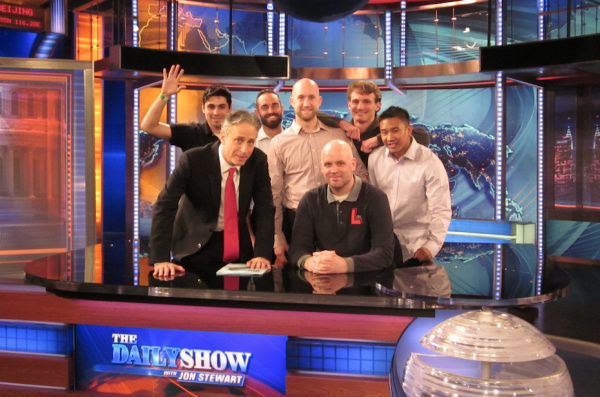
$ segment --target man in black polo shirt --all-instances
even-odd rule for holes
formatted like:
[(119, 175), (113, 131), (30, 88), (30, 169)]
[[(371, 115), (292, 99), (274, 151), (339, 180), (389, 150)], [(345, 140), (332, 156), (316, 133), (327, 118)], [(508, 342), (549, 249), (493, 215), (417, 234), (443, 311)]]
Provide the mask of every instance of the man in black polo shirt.
[(195, 122), (170, 124), (161, 123), (160, 118), (164, 108), (170, 97), (178, 93), (186, 87), (178, 84), (185, 71), (178, 65), (172, 65), (168, 73), (164, 68), (163, 73), (164, 78), (161, 93), (150, 108), (141, 123), (140, 128), (150, 134), (165, 140), (185, 151), (195, 147), (200, 147), (218, 141), (224, 117), (231, 111), (232, 97), (230, 91), (222, 85), (212, 85), (205, 90), (203, 96), (202, 111), (205, 115), (206, 121), (200, 124)]
[(349, 144), (335, 139), (327, 144), (322, 151), (321, 160), (322, 172), (327, 183), (306, 193), (301, 200), (297, 210), (290, 253), (291, 262), (306, 270), (315, 273), (344, 273), (374, 270), (390, 267), (394, 263), (402, 263), (401, 258), (395, 258), (395, 254), (401, 256), (399, 245), (393, 232), (393, 224), (387, 197), (380, 189), (362, 181), (353, 174), (356, 164)]

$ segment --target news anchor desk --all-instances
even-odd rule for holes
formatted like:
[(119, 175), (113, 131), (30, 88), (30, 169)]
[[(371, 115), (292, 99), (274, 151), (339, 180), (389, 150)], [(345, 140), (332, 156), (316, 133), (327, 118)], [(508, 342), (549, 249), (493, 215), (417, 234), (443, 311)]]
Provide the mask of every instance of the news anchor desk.
[[(411, 326), (423, 318), (435, 318), (437, 313), (490, 306), (501, 307), (530, 305), (550, 301), (565, 295), (569, 288), (568, 280), (560, 269), (547, 261), (541, 273), (535, 247), (515, 244), (467, 243), (446, 244), (434, 262), (429, 264), (407, 263), (408, 267), (377, 272), (318, 277), (291, 266), (277, 267), (263, 276), (240, 278), (238, 290), (223, 290), (223, 279), (212, 274), (184, 274), (169, 280), (154, 280), (149, 266), (124, 266), (111, 253), (112, 244), (106, 244), (32, 261), (25, 266), (26, 280), (33, 287), (13, 291), (0, 289), (0, 320), (63, 324), (75, 328), (76, 350), (57, 356), (5, 353), (0, 358), (0, 382), (14, 384), (0, 386), (0, 395), (36, 395), (108, 396), (119, 393), (138, 395), (169, 395), (163, 391), (174, 385), (134, 388), (130, 379), (110, 388), (107, 380), (83, 379), (86, 372), (79, 334), (94, 334), (86, 326), (106, 327), (112, 345), (112, 363), (94, 365), (115, 372), (116, 364), (129, 364), (128, 368), (153, 364), (146, 358), (155, 348), (160, 365), (176, 368), (172, 347), (145, 346), (133, 347), (144, 332), (160, 330), (173, 346), (180, 337), (177, 332), (200, 331), (213, 336), (242, 334), (248, 340), (256, 336), (283, 338), (283, 359), (267, 357), (265, 367), (281, 367), (285, 377), (282, 383), (260, 380), (263, 374), (247, 373), (246, 387), (199, 384), (194, 385), (208, 395), (286, 395), (303, 396), (332, 395), (389, 395), (388, 377), (380, 371), (383, 365), (389, 373), (390, 352)], [(178, 356), (177, 367), (183, 362), (196, 369), (211, 367), (201, 357), (192, 362), (194, 349), (182, 349), (181, 342), (176, 351), (185, 350), (187, 355)], [(214, 360), (212, 369), (225, 366), (218, 358), (225, 360), (225, 347), (213, 350)], [(342, 343), (347, 362), (336, 356), (336, 362), (328, 359), (327, 352), (340, 352)], [(260, 367), (260, 351), (252, 356), (254, 370)], [(227, 358), (247, 357), (252, 353), (227, 353)], [(357, 351), (362, 352), (354, 366), (350, 356)], [(31, 389), (20, 385), (44, 386), (48, 389)], [(264, 346), (272, 343), (258, 341), (253, 343)], [(232, 375), (224, 379), (238, 380)]]

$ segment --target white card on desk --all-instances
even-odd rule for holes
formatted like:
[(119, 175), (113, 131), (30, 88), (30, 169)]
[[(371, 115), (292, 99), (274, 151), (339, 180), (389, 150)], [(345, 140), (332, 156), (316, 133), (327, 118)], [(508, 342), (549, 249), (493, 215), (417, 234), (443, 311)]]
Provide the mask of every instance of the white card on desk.
[(264, 274), (269, 270), (265, 268), (263, 269), (253, 269), (249, 268), (246, 264), (240, 263), (231, 263), (218, 270), (216, 274), (220, 276), (260, 276)]

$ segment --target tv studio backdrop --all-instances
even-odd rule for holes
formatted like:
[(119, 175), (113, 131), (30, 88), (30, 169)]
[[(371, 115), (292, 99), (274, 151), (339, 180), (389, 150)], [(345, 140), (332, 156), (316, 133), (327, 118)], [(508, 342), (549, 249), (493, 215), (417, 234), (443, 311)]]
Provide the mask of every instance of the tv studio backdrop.
[[(307, 21), (284, 13), (285, 4), (258, 2), (235, 4), (187, 1), (77, 2), (51, 1), (47, 7), (25, 2), (19, 10), (0, 4), (0, 207), (0, 251), (4, 268), (17, 269), (27, 261), (59, 253), (67, 257), (59, 272), (69, 275), (81, 249), (86, 263), (85, 281), (148, 286), (147, 246), (153, 203), (176, 163), (180, 151), (138, 129), (141, 119), (160, 92), (162, 69), (179, 62), (186, 71), (184, 91), (169, 100), (163, 122), (203, 121), (200, 105), (204, 88), (218, 81), (233, 91), (233, 108), (254, 110), (256, 94), (263, 88), (277, 88), (285, 108), (284, 125), (289, 125), (294, 117), (289, 101), (293, 81), (308, 76), (319, 83), (323, 100), (321, 110), (349, 120), (345, 87), (356, 78), (375, 81), (383, 91), (382, 110), (393, 105), (408, 109), (413, 126), (423, 126), (431, 135), (430, 147), (444, 163), (450, 180), (453, 216), (447, 242), (465, 243), (460, 256), (448, 252), (448, 273), (459, 266), (470, 267), (473, 275), (470, 285), (452, 285), (452, 294), (464, 294), (482, 278), (489, 284), (498, 274), (497, 247), (519, 241), (535, 244), (537, 259), (528, 268), (533, 293), (542, 291), (544, 256), (569, 257), (588, 264), (600, 259), (600, 248), (588, 243), (600, 230), (600, 82), (594, 74), (600, 54), (582, 49), (599, 48), (598, 5), (590, 1), (460, 1), (454, 2), (370, 1), (355, 12), (335, 20)], [(292, 312), (257, 309), (204, 307), (64, 298), (36, 290), (0, 290), (0, 380), (6, 393), (27, 393), (21, 386), (109, 393), (164, 392), (182, 376), (202, 376), (216, 387), (235, 387), (248, 381), (254, 391), (275, 395), (304, 395), (307, 381), (327, 387), (388, 391), (388, 374), (397, 341), (421, 315), (440, 321), (452, 311), (391, 316), (377, 314)], [(209, 372), (181, 375), (174, 367), (178, 359)], [(225, 364), (234, 371), (216, 380), (210, 375)], [(151, 354), (166, 369), (148, 370)], [(501, 290), (492, 288), (483, 294), (500, 300)], [(324, 364), (331, 355), (341, 361), (331, 367)], [(146, 379), (164, 382), (149, 388)], [(116, 368), (128, 363), (128, 371)]]

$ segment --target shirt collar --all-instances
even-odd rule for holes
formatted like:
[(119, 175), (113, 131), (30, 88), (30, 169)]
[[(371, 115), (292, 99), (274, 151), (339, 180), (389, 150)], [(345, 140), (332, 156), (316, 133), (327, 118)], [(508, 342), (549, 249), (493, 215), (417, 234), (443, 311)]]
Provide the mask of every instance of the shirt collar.
[(267, 139), (271, 139), (266, 133), (264, 130), (264, 127), (261, 127), (258, 132), (257, 141), (261, 141)]
[(222, 154), (222, 147), (220, 144), (218, 150), (220, 164), (220, 168), (221, 174), (228, 173), (230, 168), (235, 167), (238, 173), (241, 167), (239, 166), (233, 166), (226, 162)]
[[(299, 134), (302, 130), (301, 126), (294, 120), (290, 128), (294, 133)], [(321, 121), (317, 119), (317, 128), (316, 132), (323, 130), (330, 130), (330, 128), (324, 125)], [(309, 133), (305, 131), (304, 131), (302, 132)]]
[[(351, 191), (348, 196), (344, 201), (352, 202), (356, 202), (358, 198), (362, 185), (362, 180), (354, 175), (353, 174), (354, 180), (354, 185)], [(332, 203), (336, 201), (333, 194), (332, 194), (330, 189), (328, 185), (327, 188), (327, 199), (328, 203)]]

